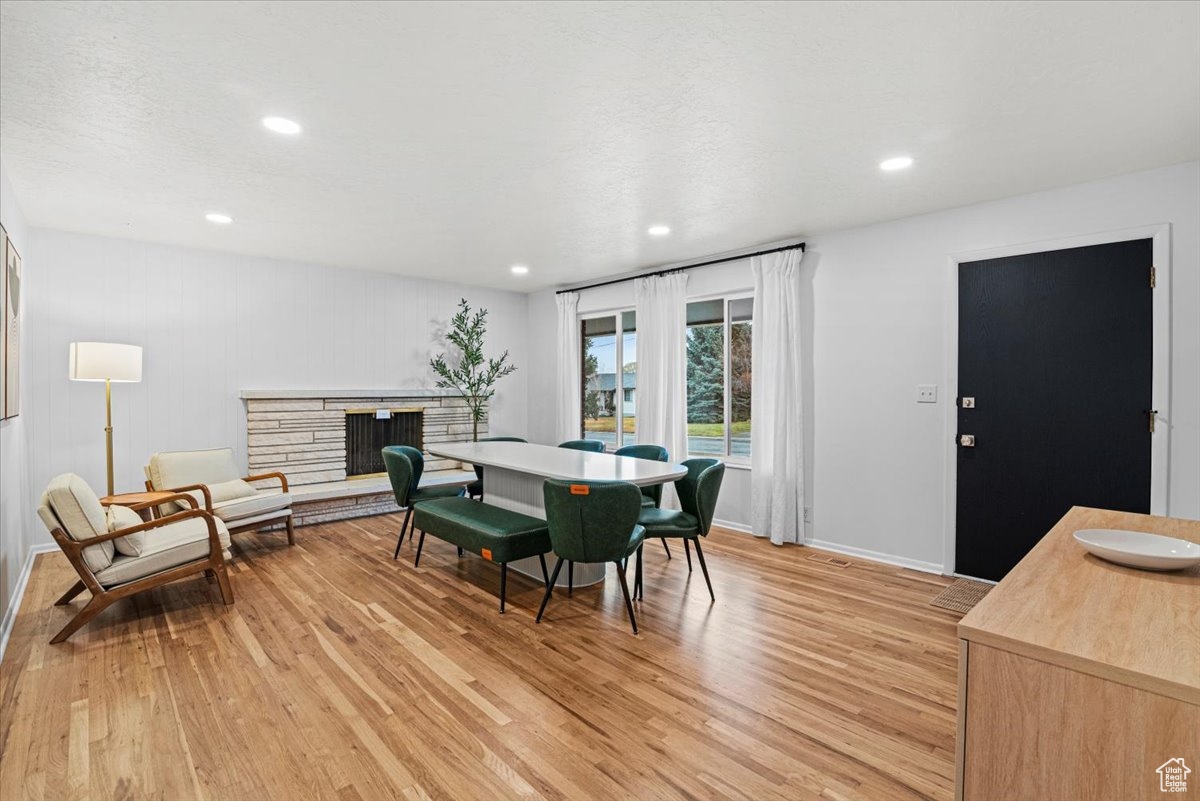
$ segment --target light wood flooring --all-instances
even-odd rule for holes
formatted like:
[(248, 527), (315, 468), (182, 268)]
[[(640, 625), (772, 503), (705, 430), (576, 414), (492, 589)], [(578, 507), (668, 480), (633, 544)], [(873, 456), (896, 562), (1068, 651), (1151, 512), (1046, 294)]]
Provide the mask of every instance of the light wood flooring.
[(281, 535), (238, 534), (231, 576), (236, 604), (222, 607), (216, 587), (198, 577), (119, 602), (62, 646), (47, 642), (74, 612), (51, 604), (75, 579), (59, 553), (39, 555), (0, 670), (0, 799), (234, 799), (568, 799), (951, 799), (953, 791), (957, 648), (954, 626), (960, 615), (928, 604), (950, 580), (858, 560), (844, 568), (809, 558), (833, 556), (717, 529), (704, 543), (718, 601), (710, 605), (698, 564), (690, 576), (680, 547), (669, 562), (656, 542), (646, 549), (646, 601), (638, 603), (640, 635), (631, 635), (616, 579), (567, 595), (556, 590), (542, 625), (533, 622), (542, 591), (530, 579), (510, 576), (507, 614), (497, 614), (498, 568), (430, 537), (417, 570), (409, 544), (391, 560), (398, 514), (302, 528), (292, 549)]

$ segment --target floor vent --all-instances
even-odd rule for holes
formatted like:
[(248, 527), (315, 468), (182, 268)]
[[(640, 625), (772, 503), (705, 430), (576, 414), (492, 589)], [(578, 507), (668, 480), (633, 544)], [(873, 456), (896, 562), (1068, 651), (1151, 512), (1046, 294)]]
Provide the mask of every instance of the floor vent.
[(853, 563), (852, 561), (838, 557), (819, 554), (812, 554), (807, 557), (807, 559), (828, 564), (834, 566), (843, 568), (850, 567)]
[(965, 579), (957, 579), (930, 602), (932, 606), (963, 613), (969, 612), (991, 589), (993, 585), (982, 582)]

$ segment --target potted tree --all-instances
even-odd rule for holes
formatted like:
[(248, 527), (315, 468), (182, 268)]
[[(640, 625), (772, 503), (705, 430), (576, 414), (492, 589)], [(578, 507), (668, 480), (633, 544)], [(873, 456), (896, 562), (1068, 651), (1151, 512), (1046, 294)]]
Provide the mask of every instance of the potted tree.
[(473, 424), (473, 441), (478, 441), (479, 425), (486, 414), (489, 401), (494, 395), (497, 381), (515, 371), (516, 367), (508, 363), (509, 352), (505, 350), (498, 358), (485, 358), (483, 351), (488, 310), (482, 308), (473, 312), (466, 299), (461, 299), (446, 338), (458, 351), (447, 362), (447, 354), (441, 354), (430, 360), (430, 367), (438, 377), (436, 383), (438, 387), (456, 390), (469, 408)]

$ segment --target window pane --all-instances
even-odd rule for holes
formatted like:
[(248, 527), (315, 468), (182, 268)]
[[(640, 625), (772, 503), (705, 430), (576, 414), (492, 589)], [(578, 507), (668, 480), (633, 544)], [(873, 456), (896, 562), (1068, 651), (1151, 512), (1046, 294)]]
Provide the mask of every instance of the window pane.
[(724, 354), (723, 301), (705, 301), (687, 304), (687, 363), (688, 449), (691, 454), (723, 455), (725, 450), (724, 437)]
[[(751, 421), (752, 347), (752, 322), (732, 322), (730, 329), (730, 394), (731, 426), (730, 455), (748, 457), (750, 453)], [(738, 317), (734, 306), (740, 301), (732, 301), (730, 305), (731, 319), (736, 321)]]
[(725, 303), (723, 299), (715, 299), (717, 300), (700, 301), (688, 303), (686, 313), (688, 326), (713, 323), (722, 323), (724, 319), (724, 309)]
[(622, 393), (622, 431), (620, 437), (620, 446), (636, 443), (636, 423), (635, 410), (637, 369), (636, 336), (636, 314), (633, 310), (622, 313)]
[(730, 301), (729, 305), (730, 317), (732, 323), (747, 322), (751, 320), (753, 315), (753, 298), (738, 298)]
[(584, 320), (582, 324), (582, 357), (583, 391), (582, 396), (583, 438), (601, 440), (609, 447), (614, 446), (617, 438), (616, 429), (615, 404), (620, 402), (616, 396), (616, 316)]

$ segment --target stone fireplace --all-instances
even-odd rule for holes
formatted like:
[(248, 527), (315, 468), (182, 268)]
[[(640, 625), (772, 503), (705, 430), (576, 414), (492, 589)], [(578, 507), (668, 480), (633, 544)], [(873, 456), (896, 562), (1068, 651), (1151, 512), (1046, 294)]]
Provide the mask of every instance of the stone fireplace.
[[(393, 511), (397, 510), (378, 450), (385, 445), (407, 444), (421, 449), (432, 443), (471, 441), (472, 423), (468, 407), (453, 391), (440, 389), (405, 390), (243, 390), (240, 395), (246, 405), (248, 466), (251, 473), (279, 471), (287, 476), (293, 495), (298, 525)], [(426, 456), (424, 483), (456, 482), (465, 478), (460, 463)], [(486, 436), (486, 420), (480, 427), (480, 436)]]

